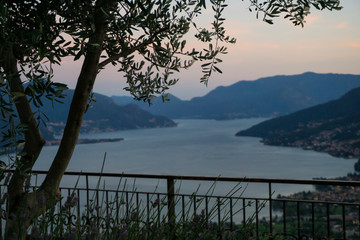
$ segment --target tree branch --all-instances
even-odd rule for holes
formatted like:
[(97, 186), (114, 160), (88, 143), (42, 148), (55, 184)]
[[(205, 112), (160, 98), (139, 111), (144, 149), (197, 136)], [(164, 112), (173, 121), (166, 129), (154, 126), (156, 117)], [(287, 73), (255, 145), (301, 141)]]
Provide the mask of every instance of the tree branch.
[(119, 59), (123, 57), (126, 57), (138, 50), (145, 47), (153, 42), (153, 41), (157, 35), (162, 33), (169, 29), (167, 28), (163, 28), (157, 31), (151, 36), (146, 40), (145, 40), (139, 44), (123, 51), (121, 53), (115, 54), (111, 56), (105, 60), (100, 63), (99, 62), (98, 69), (103, 69), (106, 65)]
[[(17, 61), (14, 55), (12, 46), (11, 45), (4, 49), (7, 49), (1, 53), (0, 59), (0, 66), (4, 69), (7, 81), (9, 82), (11, 92), (17, 92), (22, 93), (23, 96), (18, 97), (15, 104), (21, 124), (27, 124), (27, 129), (24, 133), (25, 137), (25, 142), (24, 149), (25, 155), (20, 158), (20, 165), (16, 168), (20, 171), (15, 171), (10, 180), (7, 191), (9, 195), (7, 210), (8, 213), (15, 213), (20, 212), (29, 196), (23, 192), (23, 186), (26, 178), (25, 173), (26, 171), (31, 170), (40, 153), (45, 142), (42, 136), (37, 123), (34, 117), (29, 101), (24, 93), (24, 89), (17, 66)], [(6, 224), (8, 229), (16, 227), (17, 221), (11, 217), (10, 217)]]
[[(114, 0), (97, 1), (95, 16), (94, 17), (95, 31), (89, 39), (87, 50), (79, 77), (77, 83), (70, 108), (68, 117), (63, 136), (59, 148), (47, 175), (38, 192), (45, 192), (46, 199), (55, 199), (58, 192), (58, 188), (62, 177), (72, 156), (80, 131), (83, 118), (87, 105), (88, 99), (93, 87), (98, 71), (98, 66), (106, 33), (107, 27), (106, 14), (103, 12), (111, 8), (115, 2)], [(50, 207), (52, 203), (48, 201), (49, 207)]]
[[(25, 94), (24, 89), (17, 66), (17, 61), (14, 55), (12, 46), (8, 46), (8, 49), (1, 54), (1, 59), (0, 63), (4, 70), (9, 83), (11, 92), (16, 92), (21, 93), (25, 96), (19, 96), (15, 102), (15, 106), (21, 123), (27, 125), (27, 130), (24, 132), (25, 138), (24, 152), (27, 153), (20, 159), (21, 165), (19, 166), (20, 172), (32, 168), (41, 151), (45, 141), (42, 136), (40, 130), (36, 121), (33, 114), (30, 104)], [(10, 180), (9, 188), (16, 188), (22, 191), (22, 185), (24, 181), (23, 177), (19, 177), (19, 171), (13, 175), (11, 182)]]
[(100, 63), (99, 62), (98, 69), (103, 69), (106, 65), (119, 59), (123, 57), (125, 57), (142, 48), (145, 47), (153, 41), (149, 39), (145, 41), (144, 41), (140, 44), (137, 45), (118, 54), (115, 54), (111, 56), (105, 60)]

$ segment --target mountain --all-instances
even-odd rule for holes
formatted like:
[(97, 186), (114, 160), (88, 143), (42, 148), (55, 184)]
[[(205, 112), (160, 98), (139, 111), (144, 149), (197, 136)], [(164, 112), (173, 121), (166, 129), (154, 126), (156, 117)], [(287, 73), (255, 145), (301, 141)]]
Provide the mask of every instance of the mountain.
[[(257, 117), (271, 117), (284, 115), (338, 98), (350, 90), (360, 86), (360, 75), (340, 74), (321, 74), (308, 72), (303, 74), (286, 76), (285, 75), (262, 78), (255, 81), (240, 81), (230, 86), (217, 88), (202, 97), (197, 97), (187, 101), (183, 101), (173, 96), (170, 97), (171, 101), (164, 103), (158, 99), (149, 107), (146, 103), (133, 102), (142, 108), (152, 113), (166, 116), (173, 119), (182, 118), (231, 119)], [(121, 104), (121, 98), (116, 97), (112, 97), (117, 103)], [(129, 97), (128, 101), (133, 101)]]
[(121, 106), (127, 105), (130, 104), (135, 104), (135, 99), (134, 101), (133, 97), (127, 96), (111, 96), (111, 97), (114, 101), (117, 104)]
[(135, 104), (141, 108), (152, 113), (152, 114), (166, 116), (173, 119), (179, 118), (183, 118), (182, 117), (178, 117), (178, 112), (186, 112), (186, 101), (184, 101), (180, 99), (173, 95), (169, 94), (169, 98), (168, 96), (169, 101), (163, 101), (161, 97), (158, 97), (152, 100), (152, 104), (150, 105), (146, 102), (134, 100), (133, 97), (123, 96), (114, 96), (110, 97), (115, 101), (115, 103), (121, 106), (128, 104)]
[(235, 136), (250, 136), (263, 138), (264, 144), (275, 145), (301, 147), (305, 149), (311, 149), (328, 153), (335, 156), (350, 158), (360, 158), (360, 88), (355, 88), (340, 98), (329, 102), (312, 107), (293, 113), (289, 115), (268, 120), (243, 131), (238, 132)]
[[(92, 107), (85, 113), (81, 131), (83, 133), (114, 131), (130, 129), (145, 128), (168, 127), (173, 127), (177, 125), (171, 120), (162, 116), (156, 116), (144, 110), (133, 104), (122, 106), (117, 105), (110, 97), (95, 93), (93, 97), (95, 98), (95, 102), (91, 102)], [(41, 125), (43, 135), (46, 140), (53, 140), (53, 134), (57, 135), (61, 134), (66, 122), (71, 101), (74, 91), (72, 90), (67, 90), (63, 93), (67, 96), (63, 100), (63, 104), (55, 102), (52, 105), (51, 101), (43, 100), (43, 105), (41, 109), (48, 119), (46, 122), (46, 128)], [(47, 120), (44, 116), (43, 120)]]

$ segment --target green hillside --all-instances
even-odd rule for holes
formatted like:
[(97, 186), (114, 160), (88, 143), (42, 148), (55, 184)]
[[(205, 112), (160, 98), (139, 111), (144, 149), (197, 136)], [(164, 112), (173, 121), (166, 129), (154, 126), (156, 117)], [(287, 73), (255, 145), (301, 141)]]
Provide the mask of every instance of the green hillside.
[[(84, 117), (81, 133), (101, 132), (143, 128), (170, 127), (177, 126), (172, 120), (162, 116), (156, 116), (144, 110), (133, 104), (122, 106), (117, 105), (111, 98), (100, 94), (94, 94), (95, 102), (90, 103), (93, 107), (89, 108)], [(53, 135), (61, 135), (63, 129), (65, 125), (73, 93), (73, 89), (65, 91), (66, 97), (63, 101), (63, 104), (54, 102), (54, 107), (51, 102), (44, 99), (43, 102), (44, 105), (41, 109), (48, 119), (43, 117), (46, 123), (46, 128), (42, 123), (40, 126), (42, 130), (43, 136), (46, 140), (53, 140)], [(6, 124), (0, 121), (0, 128)], [(6, 131), (6, 128), (2, 128), (1, 132)]]
[[(84, 133), (112, 131), (143, 128), (168, 127), (173, 127), (177, 125), (171, 120), (162, 116), (156, 116), (144, 110), (133, 104), (122, 106), (117, 105), (111, 98), (100, 94), (94, 94), (95, 102), (91, 102), (92, 107), (88, 109), (84, 117), (81, 131)], [(71, 89), (66, 92), (67, 96), (63, 104), (58, 104), (53, 108), (49, 102), (44, 107), (44, 112), (49, 119), (48, 128), (57, 134), (59, 134), (63, 128), (66, 121), (67, 113), (70, 106), (70, 102), (72, 98), (73, 92)]]
[(350, 158), (360, 158), (360, 87), (352, 90), (339, 99), (335, 100), (296, 112), (292, 114), (285, 116), (265, 121), (246, 130), (238, 132), (235, 136), (250, 136), (262, 138), (265, 144), (283, 146), (289, 146), (300, 147), (313, 150), (326, 152), (335, 156)]

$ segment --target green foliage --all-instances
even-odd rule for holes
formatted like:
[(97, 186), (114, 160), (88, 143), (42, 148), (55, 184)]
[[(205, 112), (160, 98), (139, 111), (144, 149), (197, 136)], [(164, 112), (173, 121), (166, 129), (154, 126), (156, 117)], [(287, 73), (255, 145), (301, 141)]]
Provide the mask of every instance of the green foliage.
[(285, 18), (289, 19), (295, 26), (299, 25), (304, 26), (305, 21), (305, 17), (310, 13), (310, 8), (313, 7), (319, 10), (327, 9), (330, 10), (339, 10), (343, 7), (340, 6), (340, 0), (289, 0), (250, 0), (251, 4), (249, 8), (250, 11), (255, 11), (257, 19), (262, 13), (263, 17), (263, 21), (273, 25), (273, 18), (279, 17), (283, 13)]
[[(59, 83), (55, 83), (48, 79), (43, 78), (43, 73), (38, 76), (34, 76), (32, 80), (27, 82), (25, 86), (24, 92), (15, 92), (11, 91), (8, 81), (0, 83), (0, 92), (1, 106), (0, 110), (1, 114), (0, 130), (2, 137), (0, 144), (2, 148), (0, 154), (12, 152), (15, 151), (21, 157), (23, 153), (21, 151), (25, 143), (24, 134), (28, 129), (28, 125), (25, 123), (21, 123), (15, 110), (15, 105), (18, 101), (19, 98), (26, 96), (28, 100), (34, 107), (33, 115), (39, 125), (42, 124), (46, 125), (47, 117), (44, 113), (42, 108), (44, 105), (43, 101), (46, 100), (52, 103), (57, 102), (61, 103), (61, 99), (65, 97), (63, 91), (67, 89), (66, 85)], [(9, 156), (17, 160), (17, 156)], [(12, 164), (10, 168), (14, 167)]]

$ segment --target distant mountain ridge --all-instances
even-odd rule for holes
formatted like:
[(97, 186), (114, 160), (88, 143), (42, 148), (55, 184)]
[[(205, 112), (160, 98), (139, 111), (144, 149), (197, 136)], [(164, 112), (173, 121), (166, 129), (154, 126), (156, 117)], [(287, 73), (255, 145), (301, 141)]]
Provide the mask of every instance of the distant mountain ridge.
[(171, 101), (163, 103), (158, 98), (150, 108), (146, 103), (136, 102), (129, 97), (121, 98), (115, 96), (111, 97), (119, 104), (129, 103), (131, 102), (154, 114), (163, 115), (173, 119), (180, 118), (227, 119), (231, 119), (257, 117), (271, 117), (284, 115), (338, 98), (353, 88), (360, 87), (360, 75), (342, 74), (321, 74), (309, 72), (297, 75), (291, 75), (287, 76), (283, 75), (261, 78), (255, 81), (240, 81), (230, 86), (217, 88), (202, 97), (196, 97), (188, 101), (183, 101), (173, 96), (170, 97)]
[(340, 98), (329, 102), (305, 109), (286, 116), (268, 120), (243, 131), (238, 132), (235, 136), (250, 136), (262, 138), (265, 144), (274, 145), (300, 147), (306, 149), (312, 149), (318, 151), (326, 152), (334, 156), (350, 158), (360, 158), (360, 87), (352, 90)]
[(134, 104), (138, 106), (142, 109), (151, 112), (152, 114), (165, 116), (174, 119), (179, 118), (183, 118), (181, 117), (177, 117), (180, 115), (176, 114), (180, 111), (181, 112), (186, 111), (186, 101), (184, 101), (180, 99), (175, 96), (170, 94), (169, 97), (170, 101), (163, 102), (161, 97), (156, 98), (152, 100), (152, 104), (150, 105), (146, 102), (134, 100), (133, 97), (123, 96), (113, 96), (111, 97), (117, 105), (124, 106), (130, 104)]
[[(103, 132), (116, 131), (120, 130), (144, 128), (173, 127), (177, 125), (172, 120), (162, 116), (156, 116), (144, 110), (133, 104), (122, 106), (117, 105), (111, 98), (101, 94), (95, 93), (93, 97), (95, 98), (95, 102), (91, 102), (92, 107), (88, 109), (84, 116), (83, 123), (81, 129), (81, 133)], [(72, 90), (67, 90), (63, 93), (67, 95), (62, 104), (55, 102), (53, 107), (51, 101), (45, 100), (43, 101), (44, 105), (41, 107), (41, 111), (47, 116), (48, 120), (45, 127), (41, 125), (43, 135), (46, 140), (53, 140), (53, 135), (60, 135), (65, 125), (72, 98), (74, 91)]]

